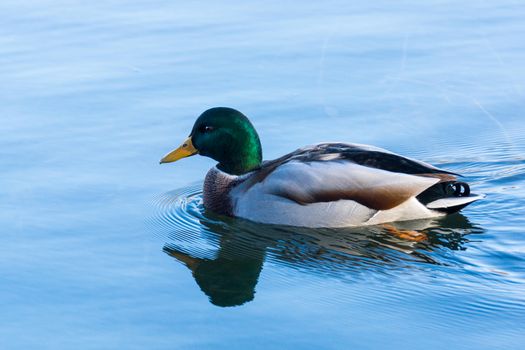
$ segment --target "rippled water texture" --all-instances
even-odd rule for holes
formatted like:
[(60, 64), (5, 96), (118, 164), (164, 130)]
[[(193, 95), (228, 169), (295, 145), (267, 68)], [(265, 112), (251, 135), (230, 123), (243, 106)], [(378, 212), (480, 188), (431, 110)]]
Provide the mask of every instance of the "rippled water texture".
[[(0, 6), (0, 227), (0, 349), (522, 349), (525, 342), (525, 47), (525, 4), (521, 1), (435, 1), (359, 2), (221, 1), (204, 3), (167, 1), (1, 1)], [(458, 214), (437, 220), (408, 222), (387, 226), (331, 230), (296, 229), (218, 217), (202, 209), (201, 182), (213, 162), (200, 156), (159, 167), (158, 160), (187, 136), (196, 117), (207, 108), (219, 105), (235, 107), (250, 117), (260, 134), (265, 159), (275, 158), (304, 145), (324, 141), (344, 141), (372, 144), (464, 174), (474, 191), (488, 196)]]

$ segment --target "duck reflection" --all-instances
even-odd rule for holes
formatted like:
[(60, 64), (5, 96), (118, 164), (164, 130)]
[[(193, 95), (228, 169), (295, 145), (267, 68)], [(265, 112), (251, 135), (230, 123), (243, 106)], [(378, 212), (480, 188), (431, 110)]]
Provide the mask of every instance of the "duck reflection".
[[(200, 220), (202, 229), (198, 234), (199, 239), (188, 246), (186, 237), (188, 231), (172, 232), (170, 240), (164, 247), (165, 252), (188, 267), (201, 290), (208, 296), (211, 303), (221, 307), (241, 305), (254, 299), (256, 287), (265, 259), (270, 259), (273, 263), (282, 264), (311, 273), (329, 275), (350, 276), (372, 270), (378, 272), (392, 271), (397, 268), (415, 267), (419, 264), (448, 264), (444, 257), (440, 260), (439, 250), (446, 249), (457, 250), (464, 249), (468, 234), (481, 232), (461, 214), (454, 214), (438, 220), (429, 220), (398, 223), (394, 225), (341, 229), (310, 229), (262, 225), (238, 219), (219, 219), (212, 217), (206, 217)], [(216, 248), (215, 258), (202, 257), (202, 239)], [(179, 243), (185, 247), (179, 247)]]
[(265, 249), (252, 249), (248, 254), (244, 246), (240, 246), (238, 241), (229, 235), (224, 235), (220, 240), (219, 249), (216, 258), (211, 259), (195, 257), (188, 253), (178, 250), (174, 245), (166, 245), (163, 250), (168, 254), (184, 264), (190, 269), (195, 280), (201, 289), (209, 298), (211, 303), (218, 306), (238, 306), (254, 299), (255, 289), (262, 268), (265, 256)]

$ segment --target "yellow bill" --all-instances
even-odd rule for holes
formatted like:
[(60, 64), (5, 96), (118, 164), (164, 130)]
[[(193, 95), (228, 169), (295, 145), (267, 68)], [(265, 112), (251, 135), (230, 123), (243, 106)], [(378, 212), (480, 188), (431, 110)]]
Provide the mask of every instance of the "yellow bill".
[(191, 137), (188, 137), (181, 146), (166, 155), (160, 160), (160, 164), (174, 162), (183, 158), (192, 156), (198, 153), (198, 150), (193, 146)]

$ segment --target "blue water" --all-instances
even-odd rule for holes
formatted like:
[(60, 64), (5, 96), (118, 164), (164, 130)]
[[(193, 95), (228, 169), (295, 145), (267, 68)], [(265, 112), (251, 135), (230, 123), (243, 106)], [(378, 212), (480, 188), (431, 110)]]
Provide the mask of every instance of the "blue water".
[[(247, 2), (99, 1), (1, 1), (0, 6), (0, 227), (0, 349), (9, 349), (433, 349), (521, 349), (525, 343), (525, 70), (525, 4), (521, 1), (413, 1), (364, 3), (343, 1), (311, 3), (284, 1)], [(474, 191), (488, 195), (459, 214), (433, 221), (402, 223), (397, 226), (423, 233), (429, 238), (417, 243), (394, 237), (380, 227), (342, 230), (305, 230), (259, 225), (239, 220), (226, 220), (203, 214), (199, 184), (214, 161), (196, 157), (160, 167), (157, 161), (186, 137), (197, 115), (211, 106), (234, 106), (250, 117), (261, 136), (265, 159), (272, 159), (301, 146), (322, 141), (347, 141), (372, 144), (464, 174)]]

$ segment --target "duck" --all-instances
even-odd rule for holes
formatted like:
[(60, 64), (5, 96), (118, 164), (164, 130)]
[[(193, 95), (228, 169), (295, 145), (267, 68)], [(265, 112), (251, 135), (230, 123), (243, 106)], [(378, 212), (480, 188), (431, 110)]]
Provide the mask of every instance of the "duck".
[(376, 146), (339, 142), (324, 142), (303, 147), (273, 160), (263, 161), (261, 141), (255, 128), (248, 118), (238, 110), (227, 107), (215, 107), (205, 111), (197, 118), (187, 139), (177, 148), (167, 154), (160, 160), (160, 164), (173, 162), (199, 154), (219, 162), (207, 172), (203, 184), (202, 202), (205, 210), (215, 214), (244, 219), (259, 223), (268, 224), (318, 228), (339, 228), (382, 224), (400, 221), (435, 218), (456, 212), (485, 196), (471, 193), (469, 184), (458, 180), (462, 175), (433, 166), (421, 161), (402, 156)]

